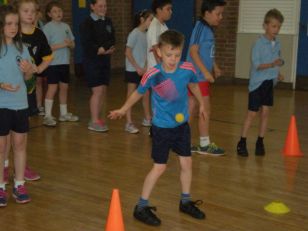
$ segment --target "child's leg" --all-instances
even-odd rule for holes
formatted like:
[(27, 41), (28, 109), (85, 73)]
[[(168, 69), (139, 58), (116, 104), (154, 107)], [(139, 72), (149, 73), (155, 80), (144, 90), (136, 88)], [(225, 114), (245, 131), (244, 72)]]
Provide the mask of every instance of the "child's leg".
[(260, 112), (260, 120), (259, 133), (259, 137), (264, 137), (265, 133), (267, 129), (268, 120), (269, 114), (269, 106), (262, 106)]
[(26, 164), (26, 157), (27, 137), (27, 133), (20, 133), (12, 132), (12, 143), (14, 155), (15, 175), (15, 181), (24, 181), (24, 175)]
[(189, 96), (189, 115), (190, 115), (189, 119), (189, 123), (191, 123), (192, 119), (195, 115), (194, 113), (195, 113), (196, 104), (196, 100), (194, 96)]
[(5, 154), (7, 147), (7, 136), (0, 136), (0, 185), (4, 185), (4, 174), (3, 176), (4, 168)]
[(38, 108), (42, 107), (43, 103), (42, 105), (43, 101), (42, 103), (43, 99), (43, 77), (37, 77), (36, 82), (36, 96), (37, 106)]
[[(199, 116), (198, 122), (199, 128), (200, 137), (208, 137), (209, 135), (209, 127), (210, 109), (210, 100), (209, 96), (204, 96), (203, 99), (204, 104), (206, 113), (207, 114), (206, 117), (207, 119), (204, 118)], [(203, 146), (202, 144), (201, 146)]]
[(52, 115), (52, 108), (55, 94), (56, 94), (58, 88), (58, 84), (48, 84), (48, 87), (45, 98), (45, 117), (51, 117)]
[(150, 91), (147, 91), (144, 95), (142, 100), (142, 104), (143, 106), (145, 119), (148, 121), (151, 121), (151, 115), (150, 100)]
[(242, 130), (241, 137), (246, 138), (247, 136), (247, 134), (252, 122), (255, 117), (257, 113), (258, 112), (248, 110), (244, 123)]
[(102, 104), (106, 94), (106, 86), (102, 85), (91, 88), (93, 89), (92, 90), (92, 94), (90, 100), (90, 108), (91, 118), (92, 122), (96, 122), (99, 121), (100, 117), (101, 110)]
[[(132, 83), (128, 83), (127, 86), (127, 98), (129, 98), (129, 96), (133, 93), (137, 86), (136, 84)], [(131, 108), (127, 110), (126, 117), (127, 123), (132, 123), (131, 112)]]
[(68, 111), (67, 110), (67, 102), (68, 88), (68, 84), (66, 83), (60, 82), (59, 85), (59, 95), (60, 111), (60, 115), (67, 115)]
[(181, 156), (179, 157), (181, 169), (180, 176), (181, 183), (182, 189), (182, 193), (185, 194), (190, 194), (191, 183), (192, 177), (192, 159), (190, 156), (188, 157)]
[(5, 160), (8, 164), (9, 160), (9, 155), (11, 147), (11, 134), (10, 134), (6, 136), (6, 143), (9, 145), (6, 145), (5, 152)]
[(154, 163), (153, 167), (152, 168), (146, 177), (143, 185), (141, 197), (142, 199), (147, 200), (149, 199), (151, 192), (160, 176), (163, 174), (166, 169), (167, 164), (160, 164)]

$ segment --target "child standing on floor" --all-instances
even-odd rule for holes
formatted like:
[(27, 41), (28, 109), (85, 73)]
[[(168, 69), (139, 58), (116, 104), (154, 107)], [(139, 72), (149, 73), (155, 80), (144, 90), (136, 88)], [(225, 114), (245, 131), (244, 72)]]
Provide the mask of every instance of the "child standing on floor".
[(274, 81), (279, 80), (283, 80), (283, 76), (279, 72), (279, 67), (283, 65), (284, 63), (280, 56), (280, 52), (281, 46), (279, 41), (276, 37), (279, 32), (284, 19), (283, 15), (276, 9), (271, 9), (266, 13), (263, 25), (265, 32), (255, 43), (252, 50), (252, 62), (249, 85), (248, 110), (244, 123), (240, 140), (237, 146), (237, 154), (241, 156), (248, 156), (248, 151), (246, 145), (246, 140), (247, 134), (253, 120), (260, 110), (260, 118), (259, 135), (256, 142), (255, 155), (261, 156), (265, 155), (265, 150), (263, 140), (266, 131), (269, 114), (269, 107), (273, 105), (273, 91)]
[(60, 114), (58, 120), (62, 122), (68, 121), (75, 122), (79, 120), (78, 116), (68, 112), (67, 105), (68, 86), (70, 78), (70, 49), (73, 49), (75, 45), (74, 41), (74, 37), (68, 24), (62, 22), (63, 17), (63, 13), (62, 6), (58, 1), (52, 1), (47, 4), (46, 9), (46, 18), (48, 22), (44, 27), (43, 30), (52, 49), (54, 58), (50, 64), (47, 70), (47, 82), (48, 86), (45, 98), (45, 115), (44, 119), (43, 124), (47, 126), (55, 126), (57, 122), (52, 115), (52, 109), (55, 95), (59, 86), (59, 92)]
[[(149, 10), (145, 10), (138, 12), (135, 16), (135, 20), (134, 25), (135, 29), (129, 34), (127, 41), (125, 54), (126, 56), (125, 65), (126, 63), (125, 80), (127, 83), (127, 99), (137, 87), (140, 82), (142, 75), (146, 72), (146, 68), (147, 62), (146, 63), (147, 49), (146, 30), (147, 30), (153, 18), (152, 12)], [(126, 120), (125, 131), (131, 133), (138, 133), (139, 131), (133, 123), (131, 115), (131, 108), (127, 112), (126, 116), (127, 122)]]
[(25, 83), (25, 79), (30, 78), (33, 73), (33, 67), (31, 62), (31, 58), (27, 49), (22, 43), (19, 29), (20, 27), (18, 13), (10, 6), (1, 6), (0, 9), (0, 69), (0, 152), (0, 207), (7, 206), (7, 196), (3, 174), (4, 170), (4, 164), (7, 147), (11, 145), (7, 140), (7, 136), (11, 136), (14, 153), (15, 175), (13, 192), (13, 196), (17, 203), (26, 203), (30, 201), (25, 185), (24, 176), (26, 161), (27, 133), (29, 130), (27, 92)]
[[(214, 27), (219, 25), (223, 17), (224, 5), (226, 4), (224, 0), (204, 0), (201, 7), (201, 18), (197, 21), (192, 33), (190, 40), (187, 61), (192, 62), (196, 69), (199, 82), (199, 86), (202, 94), (207, 116), (198, 118), (198, 124), (200, 139), (200, 144), (196, 146), (192, 146), (192, 152), (197, 152), (200, 154), (208, 154), (217, 156), (220, 155), (224, 155), (224, 150), (213, 143), (210, 142), (209, 132), (210, 108), (210, 83), (215, 82), (215, 77), (219, 77), (221, 75), (221, 71), (215, 62), (215, 39), (213, 29)], [(196, 103), (194, 98), (191, 93), (189, 95), (190, 115), (193, 115)]]
[[(158, 44), (159, 36), (168, 29), (166, 22), (171, 19), (172, 11), (172, 0), (153, 0), (152, 5), (152, 10), (155, 16), (152, 21), (148, 29), (147, 34), (147, 70), (151, 69), (154, 66), (160, 62), (160, 58), (158, 56), (156, 52)], [(142, 125), (147, 127), (151, 126), (151, 121), (150, 102), (149, 98), (150, 96), (150, 92), (145, 92), (143, 99), (143, 105), (145, 113), (145, 117), (142, 122)]]
[[(14, 2), (14, 6), (19, 14), (21, 27), (22, 37), (22, 41), (27, 47), (33, 62), (35, 63), (34, 68), (34, 74), (31, 78), (26, 81), (28, 102), (29, 108), (29, 116), (33, 113), (32, 109), (38, 107), (36, 106), (35, 87), (35, 80), (37, 75), (39, 75), (47, 68), (53, 57), (52, 52), (49, 46), (46, 38), (44, 34), (40, 29), (36, 28), (34, 24), (36, 19), (37, 9), (37, 4), (36, 0), (18, 0)], [(24, 176), (26, 180), (31, 181), (40, 180), (40, 175), (28, 166), (26, 166)], [(10, 146), (7, 146), (6, 155), (4, 174), (6, 183), (9, 176), (9, 158)], [(10, 134), (7, 137), (7, 143), (10, 143)]]
[(149, 70), (142, 78), (141, 82), (136, 91), (131, 95), (120, 109), (110, 112), (109, 118), (113, 119), (124, 116), (128, 109), (140, 99), (147, 90), (151, 89), (152, 109), (153, 113), (152, 126), (152, 157), (154, 161), (154, 165), (146, 177), (144, 183), (140, 199), (134, 210), (134, 217), (144, 223), (155, 226), (160, 225), (161, 221), (152, 211), (153, 207), (149, 207), (149, 197), (157, 181), (166, 169), (170, 149), (177, 154), (179, 158), (181, 169), (180, 175), (182, 190), (181, 198), (179, 207), (180, 211), (198, 219), (205, 219), (205, 214), (196, 207), (197, 203), (191, 200), (190, 191), (192, 176), (192, 163), (190, 145), (190, 130), (188, 122), (188, 87), (195, 96), (200, 104), (199, 110), (201, 116), (205, 116), (203, 100), (198, 86), (194, 68), (191, 63), (184, 62), (180, 62), (184, 41), (184, 37), (181, 33), (170, 30), (161, 34), (156, 52), (162, 62)]
[(106, 0), (90, 0), (91, 13), (80, 26), (81, 45), (83, 50), (83, 64), (88, 86), (91, 89), (92, 93), (90, 100), (90, 107), (91, 119), (88, 125), (89, 130), (100, 132), (105, 132), (109, 130), (107, 125), (104, 120), (100, 118), (102, 106), (105, 106), (106, 102), (107, 87), (110, 81), (111, 59), (111, 55), (115, 50), (115, 32), (110, 18), (106, 17), (107, 9), (107, 5)]

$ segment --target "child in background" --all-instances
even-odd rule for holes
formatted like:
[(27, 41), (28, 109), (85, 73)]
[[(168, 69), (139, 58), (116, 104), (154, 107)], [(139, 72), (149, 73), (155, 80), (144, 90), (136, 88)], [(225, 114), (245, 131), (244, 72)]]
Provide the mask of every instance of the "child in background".
[(0, 66), (0, 154), (0, 207), (7, 206), (7, 194), (3, 175), (4, 169), (5, 153), (11, 143), (7, 141), (7, 136), (11, 136), (14, 153), (15, 175), (14, 182), (13, 195), (17, 203), (26, 203), (31, 200), (28, 194), (25, 186), (24, 175), (26, 160), (27, 134), (29, 130), (27, 92), (25, 83), (25, 79), (30, 78), (33, 72), (33, 67), (31, 62), (31, 58), (27, 49), (22, 43), (19, 28), (19, 18), (18, 13), (14, 10), (12, 6), (0, 6)]
[[(221, 71), (215, 62), (215, 40), (213, 28), (219, 25), (223, 17), (224, 5), (226, 4), (224, 0), (204, 0), (201, 7), (201, 18), (197, 21), (192, 33), (190, 40), (187, 61), (192, 62), (196, 69), (199, 82), (199, 86), (202, 94), (207, 116), (198, 118), (198, 124), (200, 139), (200, 144), (196, 146), (192, 146), (192, 152), (197, 152), (200, 154), (207, 154), (217, 156), (224, 155), (224, 150), (215, 144), (210, 142), (209, 132), (210, 108), (210, 83), (213, 83), (217, 77), (221, 76)], [(193, 115), (196, 103), (192, 94), (189, 94), (190, 115)]]
[(88, 86), (91, 89), (92, 93), (90, 100), (90, 107), (91, 119), (88, 125), (89, 130), (100, 132), (105, 132), (109, 130), (107, 125), (104, 120), (100, 118), (102, 108), (106, 103), (107, 85), (108, 87), (110, 81), (111, 59), (111, 55), (115, 50), (115, 34), (111, 19), (106, 17), (107, 9), (107, 5), (106, 0), (90, 0), (91, 13), (80, 26), (81, 45), (83, 50), (83, 64)]
[(74, 41), (74, 37), (68, 24), (62, 22), (63, 17), (63, 13), (62, 6), (58, 1), (52, 1), (47, 4), (46, 9), (46, 18), (48, 22), (44, 27), (43, 30), (52, 49), (54, 58), (50, 64), (47, 70), (47, 79), (48, 87), (45, 98), (45, 115), (44, 119), (43, 124), (47, 126), (55, 126), (57, 122), (52, 115), (52, 109), (55, 95), (57, 91), (59, 85), (59, 94), (60, 112), (59, 121), (64, 122), (66, 121), (75, 122), (79, 120), (78, 116), (72, 114), (68, 112), (67, 105), (68, 86), (70, 74), (70, 65), (69, 67), (70, 59), (70, 49), (73, 49), (75, 45)]
[[(172, 12), (172, 0), (153, 0), (152, 5), (152, 10), (155, 16), (152, 21), (148, 29), (147, 34), (147, 70), (151, 69), (154, 66), (159, 63), (160, 63), (160, 59), (156, 52), (158, 44), (159, 36), (168, 29), (167, 25), (165, 23), (171, 18)], [(145, 92), (143, 99), (143, 105), (145, 113), (145, 117), (142, 122), (142, 125), (147, 127), (151, 126), (151, 122), (150, 103), (149, 98), (150, 92)]]
[[(39, 75), (47, 68), (53, 57), (52, 52), (49, 46), (46, 38), (43, 32), (39, 29), (34, 26), (36, 18), (37, 8), (37, 2), (34, 0), (18, 0), (14, 2), (14, 6), (19, 14), (21, 27), (22, 37), (22, 41), (27, 47), (33, 62), (35, 63), (34, 68), (35, 75), (31, 78), (26, 81), (28, 96), (29, 111), (30, 115), (34, 111), (31, 109), (36, 108), (35, 85), (35, 80), (37, 75)], [(26, 166), (24, 176), (26, 180), (31, 181), (40, 180), (40, 175), (28, 166)], [(7, 146), (4, 175), (6, 180), (9, 178), (9, 146)], [(8, 134), (7, 139), (7, 143), (10, 143), (9, 136)]]
[(199, 203), (191, 201), (190, 189), (192, 177), (192, 163), (190, 145), (190, 130), (188, 122), (188, 87), (195, 96), (200, 104), (199, 110), (200, 116), (204, 116), (204, 107), (202, 97), (198, 86), (194, 68), (191, 63), (184, 62), (180, 62), (184, 41), (184, 37), (181, 33), (170, 30), (161, 34), (156, 52), (162, 62), (149, 70), (142, 78), (141, 82), (136, 91), (131, 95), (120, 109), (110, 112), (109, 118), (113, 119), (124, 116), (128, 109), (139, 100), (146, 91), (151, 89), (152, 109), (153, 113), (152, 126), (152, 156), (154, 163), (153, 167), (146, 177), (144, 183), (140, 199), (134, 210), (134, 217), (140, 221), (149, 225), (157, 226), (161, 224), (160, 219), (152, 212), (153, 208), (149, 206), (149, 197), (157, 181), (166, 169), (170, 149), (178, 155), (181, 168), (180, 178), (182, 189), (181, 199), (179, 205), (180, 211), (198, 219), (204, 219), (205, 215), (196, 205)]
[(263, 29), (264, 27), (265, 33), (255, 43), (252, 50), (252, 62), (249, 85), (248, 110), (244, 123), (240, 140), (237, 146), (237, 154), (241, 156), (248, 156), (248, 151), (246, 145), (246, 140), (247, 134), (253, 120), (260, 110), (260, 118), (259, 135), (256, 142), (255, 151), (255, 155), (261, 156), (265, 155), (265, 150), (263, 141), (267, 126), (269, 114), (269, 107), (273, 105), (273, 82), (277, 80), (283, 80), (283, 76), (279, 72), (279, 67), (283, 65), (284, 63), (280, 56), (280, 52), (281, 46), (279, 41), (276, 37), (279, 32), (284, 19), (283, 15), (276, 9), (271, 9), (266, 14), (264, 18)]
[[(135, 29), (129, 34), (127, 41), (125, 54), (127, 59), (125, 61), (126, 65), (125, 80), (127, 83), (127, 99), (137, 87), (141, 79), (142, 75), (146, 72), (146, 68), (147, 62), (146, 63), (147, 49), (146, 32), (153, 18), (152, 12), (149, 10), (143, 10), (135, 15), (135, 20), (134, 25)], [(125, 131), (131, 133), (138, 133), (139, 131), (133, 123), (131, 115), (131, 108), (127, 112), (126, 116), (127, 122), (126, 120)]]

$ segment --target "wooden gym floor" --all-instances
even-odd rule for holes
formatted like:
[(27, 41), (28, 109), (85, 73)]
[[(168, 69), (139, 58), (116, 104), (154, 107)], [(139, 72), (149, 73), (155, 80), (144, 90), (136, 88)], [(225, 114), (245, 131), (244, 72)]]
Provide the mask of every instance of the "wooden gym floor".
[[(17, 205), (11, 196), (12, 186), (12, 178), (7, 188), (10, 194), (8, 207), (0, 209), (0, 231), (100, 231), (104, 229), (113, 187), (119, 189), (126, 231), (143, 231), (147, 230), (172, 231), (292, 231), (308, 231), (308, 120), (307, 91), (295, 91), (276, 89), (275, 96), (275, 105), (271, 112), (268, 132), (265, 137), (266, 157), (255, 157), (253, 153), (258, 127), (257, 121), (250, 130), (248, 138), (249, 158), (238, 157), (235, 152), (247, 106), (247, 86), (217, 85), (213, 87), (212, 95), (211, 140), (226, 149), (226, 157), (214, 157), (193, 155), (193, 172), (192, 193), (193, 199), (202, 199), (205, 203), (200, 207), (207, 213), (207, 219), (199, 221), (177, 212), (180, 192), (179, 177), (179, 165), (175, 155), (171, 155), (167, 171), (158, 182), (150, 199), (151, 203), (159, 208), (157, 214), (163, 220), (160, 227), (148, 227), (135, 220), (132, 216), (132, 210), (139, 197), (144, 178), (153, 164), (149, 156), (151, 144), (147, 129), (140, 126), (142, 118), (142, 108), (140, 103), (134, 108), (133, 115), (140, 130), (140, 134), (132, 135), (123, 131), (125, 120), (108, 121), (110, 129), (108, 133), (97, 133), (87, 130), (89, 91), (83, 81), (77, 79), (72, 85), (70, 96), (70, 110), (79, 115), (81, 119), (79, 123), (59, 123), (55, 129), (42, 126), (42, 117), (31, 118), (31, 130), (29, 134), (28, 157), (28, 164), (41, 174), (41, 181), (26, 183), (33, 202), (26, 205)], [(284, 143), (291, 114), (296, 115), (299, 138), (304, 157), (298, 158), (284, 157), (281, 153)], [(126, 89), (121, 76), (115, 76), (109, 89), (107, 111), (119, 107), (124, 101)], [(291, 209), (290, 213), (283, 215), (274, 215), (265, 211), (263, 207), (273, 201), (281, 201)], [(192, 125), (192, 139), (195, 144), (198, 140), (195, 121)], [(58, 115), (58, 105), (54, 114)], [(13, 171), (11, 166), (11, 176)]]

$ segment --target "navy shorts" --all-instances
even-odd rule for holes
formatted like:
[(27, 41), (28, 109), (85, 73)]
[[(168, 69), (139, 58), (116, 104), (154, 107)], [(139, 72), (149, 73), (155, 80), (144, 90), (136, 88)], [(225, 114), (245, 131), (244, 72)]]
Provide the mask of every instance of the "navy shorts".
[(138, 75), (138, 73), (137, 72), (133, 72), (125, 71), (125, 82), (129, 83), (133, 83), (139, 85), (140, 81), (142, 76)]
[(188, 123), (186, 123), (174, 128), (162, 128), (152, 125), (152, 157), (155, 163), (162, 164), (166, 164), (168, 160), (170, 149), (174, 152), (180, 156), (188, 157), (191, 156), (191, 137), (190, 128)]
[(8, 135), (11, 131), (13, 131), (17, 133), (27, 133), (29, 130), (28, 109), (17, 110), (13, 110), (4, 108), (0, 108), (0, 136), (4, 136)]
[(251, 92), (249, 94), (248, 110), (256, 112), (258, 112), (261, 106), (273, 106), (273, 80), (267, 80), (263, 82), (258, 88)]
[(47, 77), (47, 69), (45, 69), (42, 73), (35, 75), (39, 78), (43, 78)]
[(111, 67), (110, 58), (106, 58), (104, 59), (100, 59), (84, 60), (83, 65), (87, 82), (88, 87), (92, 88), (95, 87), (99, 86), (104, 85), (108, 86), (110, 81), (110, 72)]
[(47, 83), (50, 84), (58, 84), (59, 82), (66, 83), (68, 84), (70, 80), (70, 70), (69, 65), (52, 65), (48, 67), (46, 71), (47, 77)]

